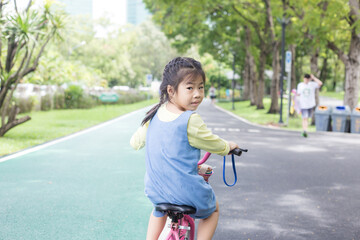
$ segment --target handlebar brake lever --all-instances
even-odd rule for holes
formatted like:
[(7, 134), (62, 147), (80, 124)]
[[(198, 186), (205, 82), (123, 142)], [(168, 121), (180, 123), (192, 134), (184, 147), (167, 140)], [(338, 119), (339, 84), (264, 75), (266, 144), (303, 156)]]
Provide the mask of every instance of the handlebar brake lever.
[(229, 152), (229, 154), (233, 154), (239, 156), (241, 156), (242, 152), (248, 152), (248, 149), (235, 148), (234, 150), (233, 148), (233, 150)]

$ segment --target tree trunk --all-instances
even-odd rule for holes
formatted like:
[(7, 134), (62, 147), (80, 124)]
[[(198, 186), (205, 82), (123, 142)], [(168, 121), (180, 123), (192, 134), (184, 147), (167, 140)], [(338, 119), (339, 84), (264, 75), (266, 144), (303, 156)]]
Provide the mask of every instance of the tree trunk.
[(29, 116), (26, 116), (19, 119), (16, 119), (16, 117), (20, 110), (18, 106), (13, 106), (10, 110), (7, 123), (0, 128), (0, 137), (4, 136), (6, 132), (7, 132), (12, 128), (25, 122), (31, 119)]
[[(315, 75), (315, 76), (320, 78), (319, 76), (320, 72), (318, 65), (318, 63), (319, 49), (316, 49), (311, 56), (310, 63), (311, 70), (311, 74)], [(319, 104), (319, 91), (317, 88), (315, 92), (315, 96), (316, 106), (320, 105)], [(319, 79), (321, 80), (323, 79)]]
[(350, 106), (351, 109), (355, 108), (358, 104), (359, 91), (360, 65), (360, 33), (357, 34), (355, 28), (353, 28), (351, 38), (351, 42), (349, 51), (348, 60), (345, 64), (346, 74), (345, 83), (345, 87), (344, 104)]
[(311, 73), (316, 76), (319, 76), (318, 60), (319, 54), (319, 49), (317, 48), (318, 49), (314, 49), (316, 50), (312, 52), (310, 60), (310, 65)]
[(280, 70), (279, 55), (279, 49), (280, 41), (275, 41), (273, 47), (273, 53), (272, 64), (273, 74), (271, 84), (271, 90), (270, 94), (271, 96), (271, 105), (269, 110), (268, 113), (278, 113), (279, 111), (278, 97), (279, 87)]
[[(318, 62), (319, 50), (318, 48), (312, 53), (310, 61), (311, 73), (311, 74), (315, 75), (317, 78), (319, 75), (320, 70), (319, 72)], [(315, 91), (315, 102), (316, 104), (314, 108), (316, 108), (319, 104), (320, 101), (319, 96), (319, 91), (318, 87)], [(315, 114), (313, 114), (311, 120), (311, 125), (315, 125)]]
[(251, 33), (248, 27), (246, 26), (244, 26), (245, 32), (246, 33), (245, 38), (245, 45), (246, 53), (243, 79), (244, 79), (244, 84), (243, 98), (244, 100), (248, 100), (250, 97), (251, 82), (250, 77), (251, 77), (250, 72), (250, 68), (249, 55), (251, 55), (250, 51), (251, 43)]
[(256, 106), (257, 104), (257, 109), (264, 109), (264, 105), (263, 102), (265, 85), (264, 80), (264, 75), (266, 60), (266, 55), (267, 55), (265, 50), (261, 50), (259, 62), (259, 67), (258, 76), (259, 74), (258, 82), (257, 97), (257, 101)]
[(336, 91), (336, 87), (338, 75), (338, 69), (339, 63), (338, 59), (335, 59), (334, 67), (333, 80), (332, 87), (332, 91)]
[(242, 99), (245, 100), (249, 100), (250, 96), (250, 81), (249, 77), (245, 77), (247, 78), (244, 78), (243, 89), (243, 94)]
[(351, 110), (352, 109), (357, 106), (358, 102), (359, 93), (360, 65), (360, 34), (356, 34), (356, 28), (354, 27), (351, 33), (351, 39), (349, 51), (348, 55), (344, 54), (333, 42), (328, 42), (328, 47), (335, 52), (345, 65), (345, 87), (344, 104), (349, 106)]
[[(270, 1), (271, 0), (263, 0), (265, 4), (266, 10), (266, 18), (265, 31), (269, 37), (271, 41), (271, 45), (269, 44), (272, 47), (273, 55), (272, 63), (273, 73), (271, 84), (271, 92), (270, 90), (271, 98), (271, 105), (269, 110), (268, 113), (275, 113), (279, 112), (278, 99), (278, 95), (279, 85), (278, 87), (279, 79), (279, 72), (280, 68), (279, 61), (279, 46), (280, 42), (276, 40), (275, 28), (274, 26), (271, 6)], [(283, 2), (283, 7), (285, 7), (285, 2)]]
[(257, 102), (257, 81), (258, 79), (256, 73), (256, 65), (254, 59), (254, 58), (250, 53), (249, 58), (249, 65), (250, 83), (250, 105), (253, 106), (258, 105), (256, 104)]
[(257, 80), (256, 75), (256, 67), (255, 63), (254, 58), (250, 50), (251, 46), (251, 31), (249, 27), (248, 26), (244, 26), (246, 35), (245, 39), (246, 53), (245, 63), (244, 76), (244, 81), (245, 83), (245, 79), (249, 84), (249, 94), (248, 98), (245, 98), (247, 96), (244, 94), (244, 99), (250, 99), (250, 104), (251, 106), (256, 105), (257, 93), (256, 94), (257, 89), (256, 80)]
[(328, 61), (328, 57), (325, 57), (323, 60), (323, 64), (321, 68), (320, 74), (320, 78), (322, 81), (324, 85), (327, 78), (328, 73), (327, 71)]

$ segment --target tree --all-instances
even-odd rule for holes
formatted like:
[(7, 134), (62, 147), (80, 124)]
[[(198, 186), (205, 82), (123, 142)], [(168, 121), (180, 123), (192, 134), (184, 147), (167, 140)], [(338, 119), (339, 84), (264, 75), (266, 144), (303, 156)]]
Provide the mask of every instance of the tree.
[[(86, 44), (73, 51), (70, 60), (76, 60), (89, 68), (96, 70), (100, 75), (102, 79), (106, 79), (109, 83), (109, 87), (120, 85), (125, 85), (134, 88), (145, 84), (145, 78), (146, 74), (152, 74), (154, 79), (161, 79), (163, 68), (169, 60), (177, 55), (176, 49), (171, 46), (170, 42), (155, 24), (149, 20), (137, 26), (129, 25), (122, 26), (107, 32), (107, 36), (98, 37), (94, 37), (92, 31), (87, 31), (79, 35), (77, 32), (81, 32), (83, 24), (80, 22), (74, 32), (75, 38), (72, 36), (70, 46), (85, 40)], [(103, 18), (104, 23), (109, 21), (105, 18)]]
[(351, 34), (350, 39), (350, 44), (349, 49), (347, 54), (336, 44), (334, 40), (328, 39), (328, 43), (327, 46), (338, 55), (339, 59), (344, 63), (345, 67), (345, 87), (344, 104), (349, 105), (352, 110), (356, 106), (358, 102), (359, 92), (360, 68), (360, 0), (349, 0), (348, 4), (350, 8), (345, 18), (348, 24), (348, 30)]
[(360, 11), (359, 9), (360, 1), (358, 0), (319, 1), (313, 0), (307, 1), (290, 1), (290, 7), (294, 16), (298, 18), (303, 26), (301, 29), (304, 36), (301, 40), (302, 44), (312, 47), (306, 47), (311, 50), (307, 52), (311, 55), (311, 67), (314, 72), (320, 73), (317, 63), (318, 55), (322, 52), (327, 52), (323, 49), (327, 48), (331, 49), (345, 65), (345, 87), (344, 104), (349, 105), (351, 109), (356, 106), (358, 100), (360, 71)]
[(130, 59), (132, 66), (139, 68), (139, 73), (137, 77), (140, 81), (145, 79), (145, 74), (151, 74), (153, 78), (158, 80), (162, 79), (162, 75), (164, 67), (170, 60), (178, 55), (177, 51), (172, 47), (170, 42), (159, 28), (154, 23), (150, 21), (146, 21), (141, 24), (135, 29), (136, 35), (137, 40), (132, 48), (131, 47), (130, 54), (131, 58)]
[[(230, 68), (233, 64), (233, 56), (236, 55), (235, 70), (240, 76), (244, 68), (244, 64), (246, 56), (245, 51), (245, 46), (242, 44), (244, 36), (244, 30), (242, 26), (240, 17), (231, 9), (232, 1), (222, 1), (218, 0), (208, 1), (192, 1), (188, 0), (182, 1), (145, 0), (146, 5), (154, 14), (154, 19), (156, 23), (160, 25), (162, 30), (176, 48), (183, 53), (189, 48), (195, 45), (199, 47), (199, 51), (202, 56), (206, 53), (211, 54), (216, 61), (221, 62), (221, 65), (226, 65)], [(245, 94), (248, 90), (245, 87)]]
[(249, 85), (249, 94), (250, 104), (251, 106), (256, 105), (257, 99), (257, 83), (256, 78), (257, 80), (256, 71), (256, 66), (253, 54), (251, 50), (252, 44), (252, 35), (251, 31), (249, 27), (245, 25), (245, 37), (246, 55), (244, 71), (244, 82), (248, 83)]
[[(281, 1), (275, 1), (272, 8), (269, 0), (243, 1), (222, 1), (218, 0), (206, 1), (190, 1), (174, 2), (162, 0), (146, 0), (148, 8), (155, 14), (154, 18), (157, 23), (161, 24), (163, 30), (168, 37), (174, 40), (178, 48), (182, 49), (193, 44), (199, 44), (201, 51), (211, 53), (216, 60), (224, 62), (231, 66), (232, 64), (232, 57), (235, 53), (237, 57), (237, 72), (243, 72), (246, 97), (250, 96), (250, 89), (258, 91), (251, 97), (257, 96), (256, 103), (258, 109), (264, 109), (263, 99), (265, 91), (265, 71), (269, 57), (273, 53), (273, 59), (272, 64), (274, 71), (271, 90), (272, 96), (272, 104), (269, 113), (278, 112), (278, 107), (279, 57), (279, 41), (276, 32), (278, 31), (275, 27), (273, 19), (274, 9), (278, 9), (281, 5)], [(256, 44), (259, 53), (258, 62), (258, 72), (255, 85), (248, 77), (255, 75), (249, 72), (249, 68), (252, 67), (251, 71), (254, 72), (255, 66), (248, 66), (254, 64), (252, 53), (249, 49), (249, 44), (245, 48), (244, 42), (248, 43), (251, 38), (255, 40), (250, 42)], [(275, 12), (277, 17), (282, 12), (278, 10)], [(249, 36), (249, 34), (254, 34), (257, 38)], [(250, 32), (243, 27), (251, 28)], [(252, 83), (251, 87), (248, 83)]]
[(5, 132), (31, 119), (28, 115), (17, 120), (17, 115), (19, 112), (19, 107), (13, 104), (11, 100), (14, 92), (21, 79), (30, 73), (35, 71), (38, 66), (40, 58), (51, 39), (55, 37), (60, 37), (59, 32), (63, 27), (64, 21), (64, 16), (51, 8), (52, 4), (50, 1), (46, 1), (44, 5), (40, 8), (34, 6), (32, 0), (28, 2), (27, 7), (23, 10), (17, 9), (17, 2), (14, 0), (14, 11), (5, 8), (9, 6), (9, 1), (0, 0), (0, 16), (1, 20), (0, 39), (0, 54), (7, 52), (5, 56), (0, 56), (0, 72), (1, 82), (0, 99), (1, 119), (0, 136), (4, 136)]

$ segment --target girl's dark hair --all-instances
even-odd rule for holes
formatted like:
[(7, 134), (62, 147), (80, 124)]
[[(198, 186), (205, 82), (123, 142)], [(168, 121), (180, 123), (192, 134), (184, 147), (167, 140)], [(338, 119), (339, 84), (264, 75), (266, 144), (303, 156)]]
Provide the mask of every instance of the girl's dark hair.
[(167, 90), (167, 86), (170, 85), (177, 91), (179, 85), (184, 79), (188, 78), (195, 79), (200, 76), (201, 76), (205, 84), (206, 77), (200, 62), (197, 61), (192, 58), (184, 57), (176, 57), (169, 62), (165, 67), (163, 73), (163, 77), (162, 82), (160, 86), (160, 102), (149, 111), (147, 113), (145, 117), (142, 122), (142, 126), (147, 122), (153, 118), (159, 108), (163, 104), (167, 101), (169, 101), (169, 96)]
[(304, 74), (304, 78), (310, 79), (308, 78), (312, 77), (308, 74)]

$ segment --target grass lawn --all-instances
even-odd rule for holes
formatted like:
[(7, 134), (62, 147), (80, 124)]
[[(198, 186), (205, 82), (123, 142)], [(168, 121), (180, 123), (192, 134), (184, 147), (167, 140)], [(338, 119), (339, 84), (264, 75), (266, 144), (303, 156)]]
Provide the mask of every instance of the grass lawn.
[[(344, 100), (344, 93), (343, 91), (341, 92), (320, 92), (320, 96), (328, 97), (333, 98), (340, 100)], [(360, 96), (359, 94), (358, 103), (360, 106)]]
[(320, 92), (320, 96), (328, 97), (333, 98), (340, 100), (343, 100), (344, 98), (344, 93), (343, 91), (341, 92)]
[[(278, 123), (279, 123), (280, 115), (278, 114), (269, 114), (266, 112), (270, 109), (271, 99), (269, 98), (264, 98), (264, 105), (265, 109), (257, 110), (255, 106), (250, 106), (250, 101), (235, 102), (235, 110), (232, 110), (232, 102), (223, 102), (217, 103), (217, 105), (236, 114), (237, 115), (251, 122), (267, 126), (273, 126), (280, 127)], [(301, 131), (302, 129), (301, 117), (299, 116), (297, 117), (290, 117), (288, 126), (282, 126), (280, 128), (297, 130)], [(284, 123), (286, 123), (287, 113), (287, 99), (283, 99), (283, 115), (282, 119)], [(315, 126), (309, 126), (309, 131), (315, 131)]]
[(0, 156), (16, 152), (20, 150), (40, 144), (81, 130), (117, 117), (141, 108), (148, 106), (157, 102), (157, 100), (152, 100), (126, 105), (114, 105), (100, 106), (90, 109), (77, 109), (59, 110), (32, 112), (27, 114), (33, 119), (12, 129), (0, 138)]

